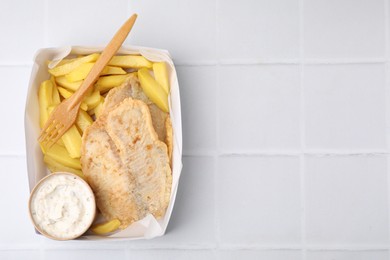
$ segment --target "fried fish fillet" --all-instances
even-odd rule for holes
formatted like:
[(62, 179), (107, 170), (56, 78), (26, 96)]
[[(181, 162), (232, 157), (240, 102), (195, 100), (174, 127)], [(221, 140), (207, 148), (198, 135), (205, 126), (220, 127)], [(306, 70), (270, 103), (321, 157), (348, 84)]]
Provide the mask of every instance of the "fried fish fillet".
[(119, 219), (121, 223), (120, 228), (125, 228), (133, 222), (143, 218), (146, 214), (151, 213), (157, 218), (163, 216), (169, 203), (172, 179), (167, 148), (166, 144), (159, 140), (153, 126), (148, 106), (143, 101), (127, 98), (118, 105), (100, 116), (84, 133), (82, 143), (82, 151), (81, 162), (84, 175), (91, 186), (96, 196), (97, 205), (106, 220)]
[(165, 112), (160, 109), (152, 102), (148, 98), (144, 93), (136, 76), (131, 75), (123, 84), (109, 91), (105, 99), (103, 107), (103, 112), (108, 111), (114, 107), (126, 98), (131, 97), (134, 99), (141, 100), (145, 102), (148, 105), (152, 119), (152, 123), (155, 130), (159, 138), (159, 140), (164, 141), (166, 140), (166, 132), (167, 132), (165, 123), (167, 118), (169, 115)]

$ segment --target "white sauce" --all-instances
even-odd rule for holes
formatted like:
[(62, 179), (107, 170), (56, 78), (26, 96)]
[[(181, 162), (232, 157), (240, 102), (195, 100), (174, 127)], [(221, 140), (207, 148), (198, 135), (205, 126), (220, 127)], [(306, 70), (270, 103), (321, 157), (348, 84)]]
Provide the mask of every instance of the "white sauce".
[(91, 189), (81, 180), (69, 174), (52, 174), (41, 183), (36, 189), (31, 199), (30, 209), (33, 220), (38, 228), (49, 235), (59, 239), (67, 239), (74, 238), (82, 234), (88, 229), (92, 222), (95, 214), (95, 200)]

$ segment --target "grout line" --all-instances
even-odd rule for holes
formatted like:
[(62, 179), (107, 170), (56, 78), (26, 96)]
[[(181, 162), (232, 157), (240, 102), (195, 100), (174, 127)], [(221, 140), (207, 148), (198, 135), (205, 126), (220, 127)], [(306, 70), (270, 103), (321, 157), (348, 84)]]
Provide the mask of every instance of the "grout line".
[(389, 154), (387, 150), (388, 149), (361, 149), (351, 150), (323, 149), (308, 149), (306, 148), (304, 153), (307, 155), (320, 155), (329, 156), (336, 155), (334, 156), (341, 155), (352, 155), (356, 156), (365, 155), (380, 155)]
[[(223, 59), (218, 62), (221, 65), (228, 66), (241, 65), (245, 65), (249, 66), (254, 65), (298, 65), (302, 64), (309, 65), (342, 65), (349, 64), (353, 65), (354, 64), (358, 65), (363, 64), (376, 64), (385, 63), (387, 59), (379, 58), (355, 59), (340, 59), (342, 58), (334, 59), (305, 59), (303, 56), (298, 59), (266, 59), (262, 60), (256, 59)], [(304, 47), (301, 43), (300, 49)]]
[(207, 66), (214, 66), (218, 65), (218, 62), (216, 61), (211, 60), (197, 61), (188, 61), (188, 62), (180, 60), (175, 60), (174, 63), (176, 67), (190, 67)]
[[(323, 60), (300, 62), (297, 60), (248, 60), (245, 59), (241, 60), (227, 60), (215, 61), (211, 60), (197, 61), (187, 61), (175, 60), (175, 67), (193, 67), (220, 66), (250, 66), (273, 65), (279, 65), (283, 66), (288, 65), (299, 65), (303, 64), (308, 65), (335, 65), (333, 66), (342, 65), (350, 65), (373, 64), (381, 64), (386, 63), (385, 59), (359, 60), (348, 60)], [(9, 67), (20, 66), (29, 67), (33, 65), (33, 62), (29, 61), (9, 61), (0, 61), (0, 67)], [(48, 45), (47, 34), (44, 41), (46, 48)], [(44, 30), (47, 31), (47, 29)]]
[(372, 64), (385, 63), (387, 59), (382, 58), (378, 58), (358, 59), (339, 59), (341, 58), (335, 59), (304, 59), (303, 57), (302, 63), (306, 65), (341, 65), (348, 64), (352, 65), (357, 64), (357, 65), (364, 64)]
[(183, 156), (186, 157), (212, 157), (220, 155), (215, 151), (210, 151), (204, 150), (202, 151), (183, 151)]
[[(215, 72), (216, 77), (215, 88), (216, 93), (215, 106), (216, 113), (215, 128), (216, 148), (214, 159), (214, 212), (215, 234), (216, 250), (220, 251), (221, 241), (221, 229), (219, 220), (220, 220), (219, 212), (217, 207), (218, 203), (219, 183), (218, 179), (219, 173), (218, 171), (219, 167), (220, 142), (220, 109), (220, 99), (219, 95), (220, 91), (220, 66), (218, 62), (215, 67), (216, 73)], [(218, 14), (219, 0), (215, 0), (215, 49), (216, 53), (215, 53), (217, 60), (219, 56), (218, 48), (219, 42), (219, 23)]]
[[(183, 157), (240, 157), (297, 157), (301, 155), (317, 157), (335, 156), (383, 156), (390, 155), (390, 151), (367, 150), (363, 151), (308, 151), (304, 152), (300, 151), (296, 151), (286, 152), (282, 150), (278, 151), (261, 151), (257, 152), (255, 151), (231, 152), (227, 151), (223, 152), (219, 151), (188, 151), (183, 153)], [(23, 153), (0, 153), (0, 158), (23, 158), (27, 155)]]
[[(65, 250), (69, 249), (90, 251), (98, 249), (105, 250), (127, 250), (131, 251), (136, 250), (142, 251), (155, 250), (195, 250), (257, 250), (261, 251), (284, 250), (302, 250), (302, 246), (298, 245), (291, 245), (271, 244), (267, 245), (255, 244), (250, 245), (248, 244), (227, 244), (218, 246), (194, 245), (190, 244), (184, 245), (177, 245), (173, 244), (169, 245), (162, 245), (154, 244), (141, 246), (137, 245), (125, 244), (115, 245), (115, 243), (103, 244), (101, 241), (96, 244), (89, 244), (87, 245), (83, 243), (75, 244), (47, 244), (43, 242), (33, 245), (29, 244), (3, 245), (0, 246), (0, 251), (43, 251), (43, 255), (45, 251)], [(352, 245), (334, 246), (326, 245), (306, 246), (304, 250), (311, 251), (389, 251), (390, 246), (384, 244), (382, 245)]]
[(300, 189), (301, 223), (301, 251), (302, 255), (301, 256), (303, 260), (307, 260), (306, 237), (306, 203), (305, 180), (305, 152), (306, 148), (305, 137), (305, 102), (304, 79), (304, 15), (304, 0), (299, 0), (299, 44), (300, 42), (299, 51), (299, 67), (300, 89), (300, 128), (300, 139), (301, 153), (299, 157), (300, 171), (299, 169), (300, 179)]
[(306, 235), (306, 196), (305, 181), (306, 183), (305, 176), (305, 156), (303, 153), (299, 158), (300, 169), (299, 174), (300, 172), (300, 199), (301, 205), (300, 203), (301, 209), (301, 223), (300, 221), (301, 227), (301, 234), (302, 254), (302, 260), (306, 260), (307, 256)]
[(6, 154), (1, 154), (0, 152), (0, 158), (25, 158), (26, 156), (25, 154), (21, 154), (17, 153), (11, 154), (10, 153)]
[[(288, 157), (289, 156), (294, 157), (302, 155), (323, 157), (328, 156), (377, 156), (390, 155), (390, 153), (386, 151), (370, 150), (363, 151), (293, 151), (289, 152), (279, 151), (263, 151), (255, 152), (257, 151), (239, 152), (221, 152), (217, 155), (224, 157), (255, 157), (280, 156), (278, 157), (284, 156)], [(199, 154), (195, 156), (203, 156)], [(193, 154), (188, 156), (195, 155)]]
[(40, 260), (45, 260), (46, 258), (46, 253), (44, 240), (41, 236), (40, 238), (40, 245), (39, 249), (40, 255)]
[[(135, 250), (143, 251), (154, 250), (213, 250), (217, 248), (213, 245), (198, 245), (188, 244), (184, 245), (170, 244), (163, 245), (159, 244), (155, 244), (143, 245), (127, 243), (127, 244), (123, 243), (116, 245), (115, 243), (111, 243), (107, 244), (101, 241), (96, 244), (90, 244), (84, 245), (84, 243), (67, 245), (62, 244), (54, 245), (47, 245), (42, 248), (46, 251), (51, 251), (72, 249), (73, 250), (81, 250), (90, 251), (98, 249), (99, 250), (129, 250), (129, 252)], [(13, 247), (9, 249), (2, 249), (5, 250), (20, 250), (20, 247)], [(2, 250), (0, 247), (0, 252)]]
[(126, 8), (128, 15), (126, 16), (128, 16), (132, 13), (131, 2), (133, 1), (129, 0), (127, 2), (127, 4)]
[[(390, 151), (390, 133), (387, 132), (390, 126), (389, 115), (390, 117), (390, 96), (389, 85), (390, 81), (389, 68), (389, 60), (390, 56), (389, 49), (390, 40), (389, 29), (389, 0), (384, 0), (384, 6), (385, 26), (384, 24), (385, 32), (384, 30), (385, 38), (385, 54), (386, 58), (385, 69), (385, 113), (386, 118), (385, 119), (385, 123), (386, 129), (385, 127), (386, 137), (386, 146), (389, 153)], [(390, 158), (388, 155), (387, 158), (387, 197), (388, 203), (387, 201), (388, 211), (388, 237), (390, 237), (390, 169)], [(389, 257), (390, 260), (390, 254)]]
[(282, 60), (274, 59), (265, 59), (261, 60), (257, 59), (222, 59), (217, 63), (220, 65), (228, 66), (243, 65), (251, 66), (252, 65), (297, 65), (300, 63), (299, 60), (295, 59), (280, 59)]
[(25, 62), (9, 61), (0, 61), (0, 67), (31, 67), (33, 64), (33, 62)]
[(281, 151), (279, 152), (219, 152), (218, 155), (220, 157), (274, 157), (295, 157), (300, 156), (301, 152), (297, 151), (298, 152), (285, 152)]
[(44, 15), (43, 13), (44, 26), (43, 31), (44, 29), (43, 36), (43, 42), (45, 47), (48, 47), (49, 43), (49, 35), (48, 31), (49, 19), (49, 0), (44, 0)]
[(263, 251), (282, 250), (293, 250), (322, 251), (368, 251), (389, 250), (389, 245), (377, 245), (357, 246), (353, 245), (337, 246), (322, 245), (314, 246), (309, 246), (307, 245), (304, 247), (297, 245), (280, 245), (276, 244), (266, 245), (254, 245), (242, 244), (238, 245), (234, 244), (227, 244), (220, 247), (220, 249), (225, 250), (259, 250)]
[(307, 246), (307, 250), (310, 251), (388, 251), (390, 246), (386, 245), (377, 245), (357, 246), (352, 245), (338, 246), (332, 246), (326, 245), (322, 246), (320, 245), (318, 246)]
[(212, 61), (213, 60), (197, 61), (187, 61), (189, 62), (179, 60), (175, 62), (175, 66), (191, 67), (204, 66), (213, 66), (217, 65), (222, 66), (245, 66), (278, 65), (282, 66), (293, 65), (307, 65), (316, 66), (331, 65), (335, 66), (340, 65), (347, 65), (378, 64), (382, 64), (386, 63), (386, 59), (379, 58), (365, 59), (316, 59), (311, 59), (305, 60), (302, 58), (301, 60), (297, 60), (293, 59), (289, 60), (278, 59), (262, 60), (240, 59)]

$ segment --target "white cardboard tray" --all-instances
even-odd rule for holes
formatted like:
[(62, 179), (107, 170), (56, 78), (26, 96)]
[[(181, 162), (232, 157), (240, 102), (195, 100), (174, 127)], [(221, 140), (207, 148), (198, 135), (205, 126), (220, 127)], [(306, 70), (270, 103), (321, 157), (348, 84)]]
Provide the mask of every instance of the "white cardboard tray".
[[(163, 61), (167, 63), (170, 80), (171, 91), (169, 98), (170, 114), (172, 122), (174, 137), (173, 144), (172, 167), (172, 174), (173, 176), (170, 202), (165, 215), (162, 219), (157, 220), (150, 214), (143, 219), (134, 223), (124, 230), (109, 236), (98, 236), (88, 233), (78, 239), (96, 240), (119, 239), (123, 240), (146, 239), (164, 235), (173, 209), (182, 167), (182, 131), (179, 87), (175, 68), (168, 51), (156, 49), (133, 46), (124, 46), (117, 52), (120, 54), (140, 54), (154, 62)], [(42, 81), (46, 80), (50, 78), (46, 63), (47, 60), (52, 60), (51, 67), (62, 59), (70, 54), (88, 54), (102, 51), (104, 47), (80, 46), (68, 46), (70, 47), (40, 49), (36, 52), (28, 89), (25, 111), (25, 126), (26, 148), (29, 187), (31, 191), (37, 182), (49, 173), (43, 161), (43, 156), (37, 141), (40, 132), (39, 123), (38, 89)]]

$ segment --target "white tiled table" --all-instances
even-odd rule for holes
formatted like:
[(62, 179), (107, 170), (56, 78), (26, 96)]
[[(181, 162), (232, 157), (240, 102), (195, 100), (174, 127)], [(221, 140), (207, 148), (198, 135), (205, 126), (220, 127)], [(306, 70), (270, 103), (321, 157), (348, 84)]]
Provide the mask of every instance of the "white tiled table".
[[(3, 113), (0, 134), (0, 259), (221, 259), (322, 260), (333, 259), (376, 260), (389, 259), (390, 175), (389, 169), (390, 141), (390, 0), (199, 0), (195, 1), (69, 0), (5, 0), (0, 2), (0, 58), (1, 94), (0, 109)], [(166, 236), (152, 240), (120, 242), (51, 241), (35, 234), (27, 215), (28, 190), (25, 160), (23, 116), (26, 91), (34, 52), (41, 47), (72, 45), (103, 45), (127, 17), (137, 11), (139, 18), (127, 44), (131, 44), (168, 49), (176, 62), (181, 92), (184, 136), (184, 167), (174, 212)]]

